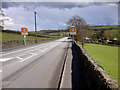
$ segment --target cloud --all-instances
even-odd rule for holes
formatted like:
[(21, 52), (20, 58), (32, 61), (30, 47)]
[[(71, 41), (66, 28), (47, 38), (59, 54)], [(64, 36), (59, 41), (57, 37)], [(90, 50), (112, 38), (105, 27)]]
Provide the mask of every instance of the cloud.
[(11, 25), (15, 23), (13, 21), (12, 18), (4, 16), (6, 17), (3, 18), (4, 24), (5, 25)]
[(0, 17), (0, 21), (3, 21), (3, 24), (6, 25), (10, 25), (14, 24), (13, 20), (9, 17), (3, 16), (5, 17)]
[(7, 16), (5, 16), (2, 9), (0, 9), (0, 25), (4, 25), (2, 24), (6, 25), (9, 25), (14, 24), (13, 19)]
[[(3, 2), (2, 4), (2, 8), (16, 7), (20, 6), (28, 8), (28, 9), (32, 9), (30, 8), (34, 9), (41, 6), (52, 8), (60, 8), (58, 9), (67, 8), (79, 7), (83, 7), (88, 6), (88, 3), (82, 3), (76, 2), (78, 3), (72, 2)], [(27, 6), (28, 7), (26, 7), (26, 6)]]
[(81, 7), (79, 8), (86, 7), (92, 5), (98, 5), (96, 6), (101, 5), (108, 4), (112, 5), (116, 5), (116, 3), (114, 2), (109, 3), (111, 2), (3, 2), (2, 4), (2, 8), (16, 7), (20, 6), (24, 8), (25, 7), (27, 9), (33, 10), (37, 8), (38, 7), (45, 6), (43, 7), (53, 8), (66, 9), (64, 8), (70, 9), (76, 7)]
[[(27, 27), (30, 29), (28, 30), (34, 31), (34, 13), (26, 10), (23, 7), (25, 6), (27, 9), (32, 10), (36, 10), (38, 14), (39, 12), (40, 14), (39, 16), (37, 13), (37, 26), (38, 30), (56, 29), (65, 27), (66, 26), (65, 23), (70, 18), (75, 15), (79, 15), (80, 17), (84, 18), (86, 22), (90, 25), (96, 25), (100, 24), (104, 25), (105, 24), (107, 25), (112, 24), (116, 24), (118, 18), (117, 17), (117, 9), (116, 5), (118, 4), (111, 5), (111, 3), (100, 3), (80, 2), (75, 3), (75, 2), (70, 3), (64, 2), (65, 3), (57, 2), (53, 2), (55, 3), (49, 2), (50, 3), (46, 2), (47, 3), (43, 2), (35, 3), (30, 2), (24, 3), (26, 2), (17, 2), (17, 4), (13, 3), (5, 3), (6, 6), (3, 7), (5, 7), (3, 10), (5, 14), (6, 15), (10, 17), (11, 18), (6, 18), (6, 21), (11, 21), (11, 23), (6, 23), (5, 28), (16, 29), (16, 30), (20, 30), (21, 27)], [(7, 4), (12, 4), (10, 5), (6, 5)], [(40, 19), (42, 18), (43, 20)], [(12, 23), (13, 22), (15, 23)]]

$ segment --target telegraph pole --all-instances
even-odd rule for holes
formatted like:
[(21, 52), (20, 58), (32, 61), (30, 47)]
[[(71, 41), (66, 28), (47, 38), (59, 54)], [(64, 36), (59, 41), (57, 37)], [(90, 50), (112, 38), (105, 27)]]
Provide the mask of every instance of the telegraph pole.
[(36, 11), (34, 12), (35, 20), (35, 32), (36, 36), (35, 41), (37, 44), (37, 28), (36, 17)]

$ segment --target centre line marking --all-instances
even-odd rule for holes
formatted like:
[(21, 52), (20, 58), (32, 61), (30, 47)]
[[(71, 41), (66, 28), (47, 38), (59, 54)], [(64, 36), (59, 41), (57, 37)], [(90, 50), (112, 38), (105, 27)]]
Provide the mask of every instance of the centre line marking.
[(32, 52), (29, 54), (38, 55), (36, 53), (32, 53)]
[(17, 58), (21, 60), (24, 58), (16, 57)]
[(31, 56), (20, 61), (18, 62), (23, 62), (27, 60), (28, 59), (29, 59), (34, 56), (38, 54), (35, 54)]

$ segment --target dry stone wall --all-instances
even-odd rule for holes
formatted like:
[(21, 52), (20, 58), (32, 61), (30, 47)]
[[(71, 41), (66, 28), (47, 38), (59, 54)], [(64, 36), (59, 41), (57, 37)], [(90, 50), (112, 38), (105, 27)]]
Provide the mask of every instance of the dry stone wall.
[[(6, 50), (12, 49), (20, 47), (23, 47), (24, 45), (24, 40), (9, 40), (7, 41), (2, 41), (1, 40), (0, 45), (3, 51)], [(56, 39), (40, 39), (42, 40), (38, 40), (37, 43), (38, 44), (48, 42)], [(26, 45), (28, 46), (32, 45), (36, 45), (36, 44), (35, 40), (26, 40)]]
[(85, 50), (75, 43), (74, 46), (76, 49), (76, 51), (80, 54), (78, 55), (82, 55), (82, 63), (86, 71), (86, 75), (88, 79), (88, 82), (87, 82), (89, 86), (90, 90), (118, 90), (118, 85), (116, 80), (115, 80), (106, 73), (103, 69), (103, 67), (98, 64), (92, 57), (87, 54)]

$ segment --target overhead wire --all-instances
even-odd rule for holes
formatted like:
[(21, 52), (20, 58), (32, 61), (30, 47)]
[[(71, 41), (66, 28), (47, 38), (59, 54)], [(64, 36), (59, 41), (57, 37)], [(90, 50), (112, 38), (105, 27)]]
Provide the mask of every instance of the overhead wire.
[(55, 27), (56, 26), (52, 24), (47, 22), (47, 21), (43, 19), (44, 18), (39, 15), (41, 14), (39, 13), (36, 14), (40, 16), (41, 17), (39, 17), (42, 21), (48, 25), (53, 26), (51, 27)]
[[(39, 12), (36, 11), (36, 13), (36, 14), (40, 16), (39, 18), (45, 23), (48, 25), (50, 25), (51, 28), (51, 26), (54, 27), (56, 26), (52, 24), (47, 22), (47, 21), (42, 18), (44, 17), (41, 17)], [(12, 2), (17, 5), (18, 5), (23, 8), (26, 9), (26, 10), (34, 13), (35, 11), (34, 10), (31, 10), (20, 4), (16, 2)], [(59, 26), (57, 25), (56, 25), (57, 27)]]
[(16, 2), (12, 2), (17, 5), (18, 5), (23, 8), (27, 10), (27, 11), (34, 12), (34, 11), (29, 9), (22, 5)]

